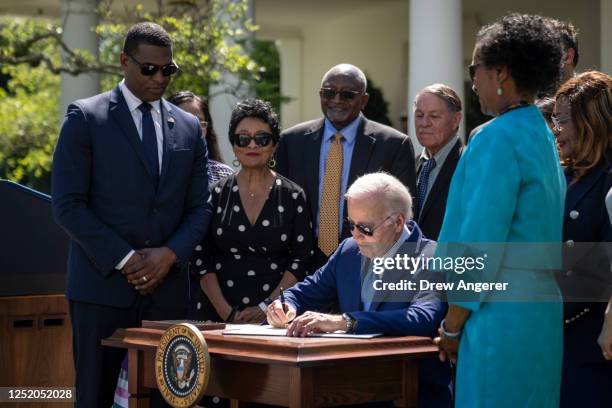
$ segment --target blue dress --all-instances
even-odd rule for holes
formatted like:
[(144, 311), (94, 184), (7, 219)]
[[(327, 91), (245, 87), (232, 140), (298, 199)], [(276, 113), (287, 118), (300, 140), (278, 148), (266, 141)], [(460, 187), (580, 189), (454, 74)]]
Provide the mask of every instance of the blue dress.
[[(507, 291), (484, 291), (466, 300), (455, 300), (449, 292), (449, 302), (470, 310), (471, 314), (464, 326), (458, 354), (456, 385), (456, 407), (557, 407), (559, 403), (563, 335), (561, 298), (552, 270), (560, 267), (560, 253), (555, 251), (562, 237), (562, 215), (566, 186), (553, 137), (536, 106), (525, 106), (502, 114), (483, 127), (470, 142), (461, 158), (451, 183), (447, 206), (436, 256), (449, 256), (452, 243), (475, 243), (491, 250), (486, 267), (479, 276), (479, 281), (508, 283)], [(543, 293), (548, 301), (541, 301)]]

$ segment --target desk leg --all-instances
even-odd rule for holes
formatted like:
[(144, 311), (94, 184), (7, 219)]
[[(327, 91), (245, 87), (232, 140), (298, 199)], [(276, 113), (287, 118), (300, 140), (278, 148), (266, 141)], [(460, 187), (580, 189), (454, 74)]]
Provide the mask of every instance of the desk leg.
[(314, 396), (314, 377), (312, 368), (291, 367), (289, 374), (289, 408), (310, 408), (315, 407)]
[(402, 385), (402, 399), (395, 401), (395, 405), (399, 407), (412, 408), (417, 407), (418, 389), (418, 364), (417, 360), (404, 360), (403, 364)]
[(129, 408), (149, 408), (149, 389), (143, 386), (144, 380), (144, 351), (133, 349), (129, 349), (128, 354), (128, 365), (129, 363), (128, 378)]

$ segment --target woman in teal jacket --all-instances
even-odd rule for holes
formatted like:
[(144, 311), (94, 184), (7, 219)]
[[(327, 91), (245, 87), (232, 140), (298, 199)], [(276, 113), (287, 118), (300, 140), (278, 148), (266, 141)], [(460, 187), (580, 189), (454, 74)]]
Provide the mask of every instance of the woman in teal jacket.
[(477, 274), (466, 272), (460, 276), (456, 270), (447, 273), (448, 280), (457, 283), (461, 280), (507, 283), (506, 290), (475, 292), (457, 291), (449, 292), (449, 311), (440, 328), (440, 336), (436, 339), (442, 360), (449, 358), (457, 364), (455, 407), (558, 407), (559, 398), (562, 346), (562, 306), (552, 270), (561, 267), (557, 244), (561, 241), (563, 204), (566, 187), (553, 136), (534, 103), (535, 94), (557, 78), (561, 55), (558, 38), (541, 17), (513, 14), (479, 30), (469, 73), (483, 112), (495, 117), (474, 136), (461, 158), (451, 184), (446, 211), (436, 256), (483, 256), (485, 267)]

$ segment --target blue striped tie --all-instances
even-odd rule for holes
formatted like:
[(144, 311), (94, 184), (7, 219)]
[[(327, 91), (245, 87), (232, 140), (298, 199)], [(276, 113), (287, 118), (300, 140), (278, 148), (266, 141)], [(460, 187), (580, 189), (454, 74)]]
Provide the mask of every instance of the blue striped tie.
[(159, 181), (159, 162), (158, 155), (157, 138), (151, 112), (152, 106), (147, 102), (141, 104), (138, 108), (142, 113), (142, 141), (146, 159), (150, 172), (153, 177), (156, 188)]
[(417, 187), (417, 193), (414, 219), (418, 221), (422, 209), (426, 198), (428, 186), (429, 176), (431, 171), (435, 168), (436, 164), (435, 159), (431, 158), (432, 159), (425, 160), (418, 178)]

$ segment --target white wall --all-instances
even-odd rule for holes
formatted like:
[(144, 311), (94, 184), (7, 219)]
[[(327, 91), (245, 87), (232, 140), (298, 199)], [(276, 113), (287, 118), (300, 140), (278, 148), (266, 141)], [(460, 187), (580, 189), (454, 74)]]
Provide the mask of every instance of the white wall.
[[(255, 35), (263, 39), (290, 39), (294, 46), (290, 60), (301, 70), (301, 79), (289, 68), (293, 75), (289, 75), (291, 93), (301, 92), (301, 99), (288, 110), (292, 113), (285, 115), (283, 126), (287, 127), (301, 121), (321, 116), (317, 92), (322, 76), (327, 69), (340, 62), (351, 62), (363, 69), (383, 91), (384, 97), (389, 103), (389, 116), (395, 125), (399, 125), (399, 115), (408, 107), (406, 102), (408, 70), (407, 64), (408, 10), (409, 0), (255, 0), (255, 18), (262, 29)], [(510, 10), (525, 13), (537, 13), (573, 22), (580, 32), (579, 36), (580, 60), (578, 68), (581, 71), (601, 68), (602, 34), (600, 12), (600, 1), (609, 2), (610, 0), (448, 0), (453, 1), (462, 1), (464, 66), (458, 67), (468, 81), (466, 66), (470, 63), (476, 33), (481, 25), (492, 22)]]
[(256, 37), (270, 39), (292, 38), (301, 40), (301, 60), (295, 63), (301, 65), (301, 77), (300, 84), (292, 88), (302, 90), (300, 111), (301, 117), (292, 116), (288, 121), (284, 118), (283, 128), (288, 127), (300, 121), (320, 117), (321, 113), (318, 92), (322, 76), (333, 65), (344, 62), (352, 63), (364, 70), (377, 86), (383, 90), (383, 95), (389, 103), (389, 118), (398, 125), (400, 113), (405, 107), (404, 100), (407, 86), (406, 67), (407, 10), (409, 4), (404, 0), (378, 0), (374, 1), (354, 0), (336, 0), (332, 1), (312, 0), (307, 1), (281, 0), (255, 0), (255, 18), (261, 30)]
[(473, 48), (475, 35), (481, 25), (493, 22), (497, 18), (505, 14), (509, 11), (522, 13), (539, 14), (571, 22), (579, 29), (579, 46), (580, 58), (578, 68), (579, 72), (591, 69), (600, 69), (601, 65), (600, 46), (600, 0), (519, 0), (501, 1), (479, 0), (464, 0), (464, 46), (466, 62), (470, 61)]

